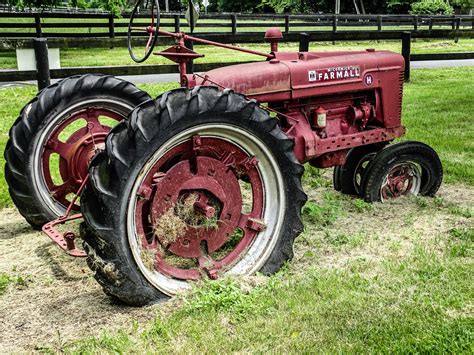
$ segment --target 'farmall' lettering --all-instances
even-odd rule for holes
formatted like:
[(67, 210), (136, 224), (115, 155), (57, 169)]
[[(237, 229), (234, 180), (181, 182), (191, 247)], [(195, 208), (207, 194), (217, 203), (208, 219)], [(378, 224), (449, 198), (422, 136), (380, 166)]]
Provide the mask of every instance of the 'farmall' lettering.
[(311, 82), (315, 81), (320, 82), (325, 81), (340, 80), (356, 78), (360, 77), (360, 66), (347, 66), (345, 67), (334, 67), (308, 71), (308, 80)]

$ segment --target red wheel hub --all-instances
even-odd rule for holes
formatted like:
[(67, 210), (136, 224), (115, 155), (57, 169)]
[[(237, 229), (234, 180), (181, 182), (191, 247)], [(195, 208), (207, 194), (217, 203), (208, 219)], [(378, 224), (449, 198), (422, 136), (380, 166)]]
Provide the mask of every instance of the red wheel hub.
[[(111, 129), (111, 127), (101, 124), (99, 117), (106, 117), (111, 118), (117, 122), (124, 119), (123, 116), (107, 109), (91, 108), (87, 108), (71, 114), (50, 134), (44, 146), (44, 151), (42, 157), (42, 170), (46, 185), (50, 192), (53, 198), (64, 206), (69, 206), (68, 195), (77, 191), (87, 175), (89, 162), (99, 149), (103, 148), (106, 136)], [(59, 163), (51, 163), (51, 156), (56, 153), (59, 157)], [(75, 205), (73, 209), (78, 210), (79, 206)], [(82, 120), (87, 124), (80, 124)]]
[[(235, 262), (249, 246), (258, 233), (266, 227), (260, 220), (263, 215), (263, 184), (257, 168), (258, 161), (243, 150), (229, 141), (217, 138), (195, 136), (189, 140), (174, 147), (155, 163), (139, 187), (137, 205), (135, 214), (137, 234), (141, 239), (142, 248), (153, 252), (152, 266), (157, 271), (178, 279), (199, 279), (204, 272), (209, 278), (217, 278), (221, 271)], [(243, 213), (243, 192), (252, 195), (251, 209), (250, 213)], [(251, 191), (244, 192), (240, 184), (244, 181), (248, 182)], [(236, 230), (240, 231), (241, 237), (236, 243), (229, 244), (235, 237)], [(172, 262), (174, 258), (184, 260), (187, 267)]]
[(412, 189), (414, 185), (414, 180), (416, 175), (411, 164), (401, 164), (392, 168), (388, 173), (386, 178), (386, 182), (381, 186), (381, 192), (383, 199), (387, 199), (399, 197), (408, 194)]

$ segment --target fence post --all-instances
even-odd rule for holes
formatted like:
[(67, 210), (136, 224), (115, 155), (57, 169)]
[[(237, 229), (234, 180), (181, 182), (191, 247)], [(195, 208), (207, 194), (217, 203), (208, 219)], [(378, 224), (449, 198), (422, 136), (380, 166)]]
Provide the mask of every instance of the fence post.
[(50, 85), (50, 77), (49, 62), (48, 53), (47, 38), (35, 38), (33, 41), (34, 48), (36, 61), (37, 74), (38, 90), (41, 90), (46, 87)]
[[(189, 60), (186, 64), (186, 73), (189, 74), (194, 72), (194, 69), (193, 60)], [(193, 41), (191, 40), (185, 40), (185, 45), (188, 49), (193, 50)]]
[(289, 14), (285, 14), (285, 33), (288, 34), (290, 30), (289, 27), (290, 29), (290, 18)]
[(233, 15), (232, 13), (231, 18), (232, 33), (233, 35), (237, 34), (237, 17), (234, 13)]
[(35, 17), (35, 23), (36, 35), (38, 38), (42, 37), (42, 31), (41, 22), (41, 18), (39, 13), (36, 13), (34, 19)]
[(431, 16), (429, 19), (429, 33), (431, 34), (432, 29), (433, 25), (433, 19)]
[(459, 38), (457, 35), (459, 34), (461, 18), (457, 17), (459, 18), (456, 18), (456, 24), (455, 28), (456, 36), (454, 38), (454, 42), (458, 44)]
[(413, 21), (414, 27), (414, 31), (418, 31), (418, 15), (415, 15), (414, 18), (414, 23)]
[(179, 33), (181, 32), (180, 27), (180, 15), (174, 15), (174, 27), (175, 33)]
[(309, 50), (309, 45), (310, 35), (306, 33), (300, 33), (299, 46), (299, 52), (308, 52)]
[(403, 32), (401, 33), (402, 45), (402, 57), (403, 55), (405, 62), (405, 66), (404, 79), (407, 83), (410, 79), (410, 63), (411, 41), (411, 33), (409, 32)]
[(337, 15), (333, 15), (332, 18), (332, 29), (333, 33), (336, 33), (337, 31)]
[(379, 15), (377, 17), (377, 26), (378, 32), (382, 32), (382, 17), (383, 16)]
[(109, 32), (109, 37), (110, 39), (114, 39), (115, 37), (115, 29), (114, 20), (114, 16), (113, 14), (109, 14), (108, 18)]

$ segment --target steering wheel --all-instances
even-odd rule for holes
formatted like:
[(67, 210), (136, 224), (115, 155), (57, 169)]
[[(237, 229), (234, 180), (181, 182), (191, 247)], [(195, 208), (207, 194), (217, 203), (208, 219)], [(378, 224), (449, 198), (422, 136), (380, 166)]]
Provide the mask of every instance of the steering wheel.
[[(127, 45), (130, 56), (135, 62), (140, 63), (144, 62), (151, 55), (158, 38), (160, 15), (159, 5), (158, 0), (138, 0), (130, 16), (127, 37)], [(145, 27), (134, 27), (134, 21), (139, 15), (139, 11), (143, 10), (147, 11), (149, 7), (151, 1), (151, 21), (149, 25)], [(132, 39), (140, 36), (140, 34), (142, 35), (143, 43), (146, 43), (144, 48), (141, 47), (143, 51), (143, 55), (137, 55), (133, 47)], [(142, 25), (140, 24), (136, 26)]]

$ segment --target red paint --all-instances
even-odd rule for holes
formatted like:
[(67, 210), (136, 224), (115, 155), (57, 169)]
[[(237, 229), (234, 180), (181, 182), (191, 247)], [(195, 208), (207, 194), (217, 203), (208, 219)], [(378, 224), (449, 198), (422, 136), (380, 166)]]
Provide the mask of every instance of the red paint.
[(408, 193), (412, 189), (414, 181), (414, 177), (412, 173), (411, 174), (413, 167), (409, 164), (407, 165), (400, 165), (396, 166), (390, 170), (387, 174), (387, 178), (386, 185), (381, 187), (381, 194), (384, 200), (395, 198), (402, 196)]
[[(234, 263), (247, 248), (258, 233), (264, 229), (264, 224), (259, 222), (263, 215), (263, 185), (258, 169), (259, 160), (249, 155), (238, 146), (228, 141), (217, 138), (195, 136), (174, 147), (158, 160), (144, 179), (139, 189), (141, 198), (137, 199), (136, 217), (137, 235), (141, 236), (143, 248), (155, 251), (154, 267), (158, 271), (178, 279), (193, 279), (200, 278), (203, 271), (211, 278), (217, 278), (221, 270)], [(168, 235), (160, 235), (156, 228), (170, 214), (186, 223), (186, 228), (171, 240)], [(222, 248), (238, 227), (243, 231), (243, 238), (220, 260), (213, 259), (212, 254)], [(253, 200), (251, 212), (247, 214), (242, 212), (243, 203), (239, 181), (242, 177), (251, 185)], [(196, 264), (194, 268), (182, 268), (170, 264), (165, 255), (169, 253), (182, 258), (192, 258)], [(189, 204), (194, 211), (190, 220), (180, 214), (180, 206)], [(214, 218), (214, 224), (210, 227), (205, 226), (203, 218)]]
[(55, 227), (72, 221), (77, 220), (82, 218), (82, 214), (76, 214), (69, 217), (65, 217), (52, 221), (48, 223), (43, 226), (42, 231), (51, 238), (52, 241), (56, 243), (59, 247), (65, 251), (70, 255), (76, 257), (85, 257), (87, 256), (84, 250), (76, 248), (74, 240), (76, 236), (73, 232), (67, 231), (62, 233)]
[[(275, 59), (269, 61), (238, 65), (216, 69), (199, 76), (187, 75), (189, 87), (196, 85), (216, 85), (222, 88), (230, 88), (262, 103), (266, 103), (279, 114), (281, 128), (295, 141), (295, 155), (300, 162), (310, 161), (317, 166), (324, 167), (339, 165), (344, 161), (341, 151), (347, 152), (350, 148), (374, 142), (389, 141), (401, 136), (405, 131), (400, 121), (404, 63), (402, 55), (386, 51), (345, 51), (343, 52), (274, 53)], [(317, 123), (318, 112), (326, 112), (326, 121), (323, 127)]]
[[(90, 161), (95, 154), (97, 148), (103, 146), (106, 137), (111, 128), (100, 123), (99, 117), (108, 117), (118, 121), (122, 120), (124, 117), (110, 110), (90, 108), (73, 113), (52, 132), (45, 144), (42, 156), (43, 175), (47, 186), (51, 192), (53, 197), (64, 206), (68, 206), (71, 202), (66, 198), (70, 194), (74, 194), (80, 187), (84, 180), (88, 175), (88, 166)], [(81, 120), (87, 121), (87, 125), (78, 129), (67, 137), (66, 142), (60, 139), (61, 134), (71, 127), (71, 125)], [(56, 166), (51, 166), (51, 160), (50, 158), (52, 154), (59, 154), (59, 172), (55, 170)], [(61, 185), (56, 185), (53, 181), (52, 174), (59, 174), (62, 180)], [(74, 205), (74, 211), (79, 210), (79, 206)]]

